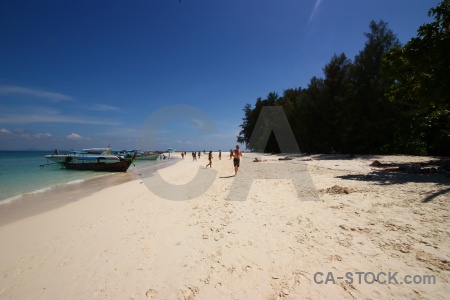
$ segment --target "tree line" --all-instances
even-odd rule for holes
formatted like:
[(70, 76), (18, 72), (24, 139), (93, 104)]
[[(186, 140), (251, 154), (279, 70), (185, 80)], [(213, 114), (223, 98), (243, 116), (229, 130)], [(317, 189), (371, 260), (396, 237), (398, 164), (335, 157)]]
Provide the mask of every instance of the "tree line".
[[(383, 154), (394, 153), (421, 155), (450, 155), (450, 0), (444, 0), (435, 7), (430, 9), (428, 15), (433, 18), (432, 22), (420, 26), (415, 37), (403, 46), (385, 21), (370, 21), (369, 31), (365, 33), (366, 41), (363, 49), (351, 60), (344, 53), (334, 54), (330, 61), (323, 68), (324, 78), (312, 77), (306, 88), (293, 88), (285, 90), (281, 97), (275, 92), (270, 92), (265, 99), (257, 98), (255, 105), (246, 104), (243, 110), (245, 115), (237, 141), (252, 150), (259, 149), (261, 145), (251, 145), (249, 141), (260, 112), (263, 106), (282, 106), (302, 152), (315, 153)], [(272, 131), (264, 152), (281, 152), (275, 137)]]

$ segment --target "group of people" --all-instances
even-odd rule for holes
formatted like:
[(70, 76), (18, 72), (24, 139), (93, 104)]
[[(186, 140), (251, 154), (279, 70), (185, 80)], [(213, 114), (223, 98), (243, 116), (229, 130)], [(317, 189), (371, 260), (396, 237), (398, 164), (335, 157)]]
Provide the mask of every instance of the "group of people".
[[(235, 171), (235, 175), (237, 174), (239, 166), (240, 166), (240, 159), (242, 158), (243, 154), (240, 148), (237, 144), (235, 150), (230, 150), (230, 159), (233, 158), (233, 163)], [(211, 169), (212, 167), (212, 160), (213, 156), (212, 155), (212, 151), (210, 151), (208, 157), (209, 162), (206, 166), (206, 167), (210, 166)], [(222, 154), (221, 150), (219, 150), (219, 160), (221, 160), (221, 156)]]
[[(230, 161), (233, 157), (233, 163), (235, 171), (235, 175), (237, 174), (239, 166), (240, 166), (240, 159), (242, 158), (243, 154), (240, 148), (237, 144), (235, 150), (230, 150)], [(206, 166), (207, 169), (208, 165), (211, 169), (212, 167), (212, 160), (213, 158), (212, 151), (209, 151), (208, 156), (208, 163)], [(192, 157), (194, 162), (195, 161), (197, 160), (197, 154), (200, 159), (201, 155), (201, 153), (199, 150), (198, 154), (197, 152), (192, 152)], [(219, 151), (219, 159), (220, 161), (222, 156), (222, 152), (220, 149)], [(182, 152), (181, 155), (184, 160), (185, 155), (186, 157), (186, 152)]]
[[(197, 155), (199, 159), (201, 157), (201, 153), (200, 150), (197, 154), (197, 152), (192, 152), (192, 157), (194, 162), (195, 161), (197, 160)], [(188, 154), (185, 152), (181, 152), (182, 159), (184, 159), (184, 157)]]
[[(192, 155), (193, 161), (197, 160), (197, 152), (192, 152)], [(201, 156), (201, 152), (199, 150), (198, 155), (199, 160)]]

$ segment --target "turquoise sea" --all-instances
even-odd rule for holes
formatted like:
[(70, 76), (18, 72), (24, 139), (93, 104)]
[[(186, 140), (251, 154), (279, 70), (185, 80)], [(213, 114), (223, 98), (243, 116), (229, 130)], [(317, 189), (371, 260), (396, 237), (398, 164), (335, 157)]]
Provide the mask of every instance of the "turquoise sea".
[[(95, 178), (109, 176), (115, 176), (114, 173), (66, 170), (57, 164), (49, 165), (40, 168), (41, 164), (51, 163), (44, 158), (44, 156), (51, 153), (44, 151), (0, 151), (0, 204), (8, 203), (20, 199), (31, 198), (35, 195), (47, 192), (57, 187), (63, 187), (69, 185), (78, 185)], [(143, 166), (163, 164), (159, 161), (148, 161), (142, 162), (140, 161), (136, 163), (136, 167), (132, 166), (128, 169), (128, 173), (139, 173)]]

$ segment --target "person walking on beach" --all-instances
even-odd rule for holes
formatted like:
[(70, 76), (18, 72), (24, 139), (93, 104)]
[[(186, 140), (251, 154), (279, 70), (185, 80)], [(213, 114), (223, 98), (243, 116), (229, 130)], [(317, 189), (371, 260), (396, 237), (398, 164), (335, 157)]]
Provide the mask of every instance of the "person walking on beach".
[(209, 165), (211, 169), (212, 167), (212, 160), (213, 156), (212, 155), (212, 151), (210, 151), (208, 157), (209, 162), (206, 166), (206, 169)]
[(230, 150), (230, 161), (232, 159), (233, 155), (233, 150)]
[(201, 152), (199, 150), (198, 155), (199, 160), (201, 156)]
[(236, 145), (236, 149), (233, 151), (233, 155), (234, 157), (233, 162), (235, 170), (235, 176), (237, 175), (238, 169), (240, 165), (240, 160), (243, 155), (241, 149), (240, 151), (239, 145)]
[(221, 160), (221, 156), (222, 156), (221, 150), (219, 150), (219, 160)]

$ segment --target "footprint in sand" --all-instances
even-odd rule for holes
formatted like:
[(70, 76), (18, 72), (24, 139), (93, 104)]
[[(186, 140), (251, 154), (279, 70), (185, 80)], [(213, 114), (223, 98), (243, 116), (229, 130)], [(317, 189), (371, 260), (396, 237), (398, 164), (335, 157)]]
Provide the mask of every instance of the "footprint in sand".
[(66, 258), (59, 263), (58, 266), (59, 267), (61, 267), (66, 265), (73, 259), (70, 257), (68, 258)]
[(199, 280), (205, 283), (205, 284), (209, 284), (211, 280), (210, 276), (206, 277), (206, 278), (202, 280), (203, 279)]
[(199, 289), (196, 287), (188, 287), (187, 290), (184, 291), (183, 294), (184, 299), (189, 300), (190, 300), (194, 299), (197, 294), (199, 293)]
[(150, 290), (147, 290), (146, 294), (145, 294), (147, 298), (155, 298), (157, 295), (158, 294), (156, 290), (152, 289), (148, 289)]
[(244, 265), (246, 266), (242, 266), (242, 270), (245, 272), (248, 272), (252, 267), (249, 265)]
[(450, 261), (444, 258), (440, 258), (435, 256), (430, 253), (422, 251), (417, 251), (416, 254), (416, 260), (429, 264), (436, 268), (440, 270), (449, 271), (450, 271)]
[(328, 258), (332, 261), (342, 261), (342, 257), (338, 255), (332, 255)]

